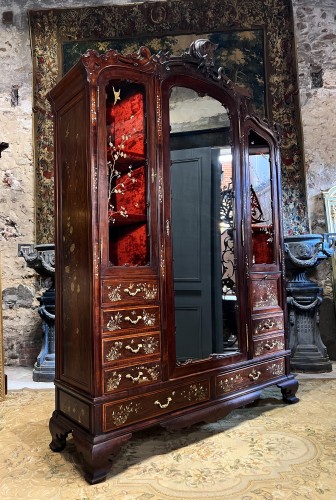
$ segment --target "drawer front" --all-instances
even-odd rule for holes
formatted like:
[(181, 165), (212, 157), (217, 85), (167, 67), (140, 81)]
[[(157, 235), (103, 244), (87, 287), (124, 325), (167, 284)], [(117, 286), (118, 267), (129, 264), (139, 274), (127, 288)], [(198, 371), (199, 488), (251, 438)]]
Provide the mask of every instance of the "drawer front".
[(252, 294), (252, 306), (254, 311), (259, 309), (261, 310), (265, 308), (280, 308), (280, 282), (278, 276), (269, 275), (265, 274), (264, 276), (258, 279), (255, 277), (251, 280)]
[(285, 343), (284, 336), (282, 333), (281, 335), (269, 336), (266, 338), (255, 340), (254, 339), (253, 344), (254, 356), (259, 356), (273, 353), (285, 349)]
[(106, 369), (103, 373), (103, 384), (105, 393), (115, 392), (115, 391), (134, 388), (140, 385), (144, 385), (160, 381), (161, 379), (161, 374), (160, 361), (155, 362), (135, 365), (117, 369)]
[(102, 303), (105, 305), (118, 305), (118, 303), (135, 303), (140, 304), (151, 303), (159, 300), (159, 289), (157, 280), (135, 281), (130, 281), (104, 280), (102, 284)]
[(135, 307), (126, 309), (112, 310), (107, 310), (103, 311), (103, 333), (107, 333), (110, 334), (114, 332), (119, 335), (122, 332), (139, 330), (142, 332), (150, 330), (157, 330), (160, 326), (160, 321), (159, 306), (143, 306), (141, 307)]
[(129, 363), (131, 360), (148, 356), (157, 355), (160, 353), (160, 334), (156, 332), (145, 335), (138, 335), (135, 337), (123, 337), (111, 339), (103, 339), (103, 350), (102, 348), (103, 357), (102, 364), (122, 364)]
[(103, 405), (103, 428), (105, 432), (140, 421), (196, 404), (210, 399), (210, 389), (209, 380), (200, 381), (174, 388), (143, 395), (128, 399), (122, 402), (115, 403), (115, 402)]
[(283, 314), (278, 315), (269, 315), (266, 317), (260, 317), (253, 320), (253, 335), (258, 335), (273, 332), (279, 331), (283, 331), (284, 327), (284, 321)]
[(285, 359), (281, 359), (275, 360), (241, 369), (221, 375), (216, 378), (216, 395), (217, 397), (221, 395), (239, 390), (280, 376), (285, 374)]

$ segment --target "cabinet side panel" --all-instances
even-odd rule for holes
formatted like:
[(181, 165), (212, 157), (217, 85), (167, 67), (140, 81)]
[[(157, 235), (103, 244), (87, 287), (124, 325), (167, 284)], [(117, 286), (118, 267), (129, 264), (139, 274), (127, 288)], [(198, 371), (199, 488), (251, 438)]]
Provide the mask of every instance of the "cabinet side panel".
[(81, 93), (60, 111), (58, 124), (59, 149), (58, 154), (59, 186), (60, 213), (58, 215), (58, 243), (60, 247), (57, 262), (59, 277), (57, 295), (58, 312), (60, 316), (60, 355), (60, 378), (82, 389), (90, 391), (91, 387), (90, 375), (92, 366), (92, 307), (91, 244), (90, 227), (91, 201), (89, 193), (87, 146), (87, 137), (85, 125), (87, 121), (86, 110), (84, 95)]

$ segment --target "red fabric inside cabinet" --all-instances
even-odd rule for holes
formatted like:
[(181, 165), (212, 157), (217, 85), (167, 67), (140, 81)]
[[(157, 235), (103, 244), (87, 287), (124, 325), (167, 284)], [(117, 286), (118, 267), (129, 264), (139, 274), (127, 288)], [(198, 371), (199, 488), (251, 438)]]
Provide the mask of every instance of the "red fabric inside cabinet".
[(144, 135), (145, 131), (144, 116), (144, 97), (142, 93), (138, 92), (123, 98), (122, 97), (122, 90), (121, 93), (121, 100), (111, 107), (111, 134), (114, 139), (114, 144), (118, 147), (122, 147), (123, 152), (128, 156), (137, 158), (145, 156), (145, 144)]

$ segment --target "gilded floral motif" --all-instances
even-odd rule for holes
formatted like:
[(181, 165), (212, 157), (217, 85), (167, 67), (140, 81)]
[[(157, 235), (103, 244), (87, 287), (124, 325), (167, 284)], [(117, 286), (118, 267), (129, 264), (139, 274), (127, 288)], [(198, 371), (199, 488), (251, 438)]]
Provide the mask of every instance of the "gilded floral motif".
[(151, 354), (155, 352), (158, 349), (159, 343), (160, 342), (153, 337), (147, 337), (149, 338), (142, 339), (143, 346), (143, 350), (144, 350), (146, 354)]
[(137, 403), (132, 402), (128, 403), (122, 404), (110, 413), (112, 421), (115, 426), (119, 426), (122, 425), (127, 422), (129, 416), (135, 413), (136, 414), (138, 413), (141, 407), (140, 403)]
[(284, 373), (284, 366), (283, 362), (279, 363), (274, 363), (267, 367), (267, 371), (272, 375), (277, 376), (283, 375)]
[(120, 312), (117, 312), (113, 317), (111, 314), (111, 317), (107, 324), (107, 329), (110, 331), (120, 330), (121, 329), (120, 324), (122, 321), (123, 316), (122, 316)]
[(263, 307), (268, 306), (274, 306), (278, 305), (277, 281), (273, 280), (268, 280), (266, 279), (262, 281), (260, 280), (254, 284), (253, 289), (253, 304), (255, 308)]
[(241, 374), (237, 374), (233, 376), (225, 379), (220, 379), (218, 383), (218, 385), (222, 392), (228, 392), (232, 391), (237, 388), (237, 385), (240, 385), (244, 380)]
[(148, 311), (144, 310), (143, 313), (143, 320), (146, 326), (154, 326), (156, 322), (156, 318), (155, 314), (149, 313)]
[(189, 388), (188, 390), (185, 390), (181, 392), (182, 396), (189, 401), (199, 401), (207, 399), (209, 395), (208, 392), (207, 388), (206, 388), (201, 384), (192, 384)]
[(153, 284), (149, 284), (145, 283), (143, 286), (144, 298), (149, 300), (153, 300), (157, 298), (158, 290), (157, 286)]
[(111, 376), (108, 377), (105, 384), (105, 389), (107, 392), (110, 391), (117, 389), (121, 381), (122, 377), (122, 375), (121, 374), (114, 371)]
[(121, 356), (121, 351), (123, 344), (122, 342), (118, 341), (116, 341), (112, 347), (109, 350), (106, 355), (106, 359), (107, 361), (111, 361), (119, 359)]
[(109, 287), (107, 287), (109, 291), (108, 296), (110, 301), (113, 302), (121, 301), (122, 299), (120, 292), (121, 288), (121, 286), (120, 284), (115, 287), (107, 286)]
[(89, 421), (89, 416), (88, 405), (68, 395), (61, 393), (60, 398), (60, 410), (74, 420), (86, 427), (88, 427)]

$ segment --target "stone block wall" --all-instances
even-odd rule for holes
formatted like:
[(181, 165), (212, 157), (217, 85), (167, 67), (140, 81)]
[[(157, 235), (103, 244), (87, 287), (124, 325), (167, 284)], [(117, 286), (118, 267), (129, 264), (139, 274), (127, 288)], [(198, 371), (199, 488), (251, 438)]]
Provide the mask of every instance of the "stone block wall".
[(304, 140), (305, 165), (309, 220), (312, 232), (322, 232), (326, 230), (326, 222), (323, 198), (320, 190), (326, 190), (336, 184), (336, 44), (336, 5), (334, 0), (294, 0), (294, 4), (299, 82), (302, 120)]
[[(0, 237), (3, 313), (4, 356), (5, 364), (26, 366), (33, 365), (40, 350), (42, 337), (41, 322), (37, 309), (39, 304), (37, 298), (43, 293), (46, 283), (31, 269), (27, 267), (23, 258), (18, 256), (18, 243), (35, 243), (35, 183), (32, 136), (32, 65), (27, 10), (32, 9), (78, 7), (89, 4), (83, 0), (0, 0), (0, 55), (1, 65), (0, 88), (0, 142), (9, 142), (9, 148), (3, 152), (0, 161)], [(127, 3), (127, 1), (91, 0), (89, 5), (99, 5), (115, 3)]]
[[(305, 169), (309, 224), (311, 233), (322, 233), (327, 231), (325, 210), (322, 190), (327, 190), (336, 184), (336, 4), (334, 0), (293, 0), (300, 94), (300, 98), (304, 145)], [(312, 275), (312, 279), (316, 280), (323, 288), (324, 301), (321, 310), (321, 331), (323, 340), (328, 349), (329, 356), (336, 360), (336, 326), (334, 302), (332, 291), (330, 262), (328, 261), (320, 265)]]
[[(40, 349), (42, 336), (40, 319), (37, 312), (38, 303), (37, 298), (44, 291), (46, 283), (27, 267), (23, 258), (18, 257), (18, 243), (35, 243), (35, 205), (32, 133), (32, 67), (27, 16), (27, 9), (80, 7), (89, 4), (83, 0), (0, 0), (0, 50), (1, 66), (0, 89), (0, 142), (9, 142), (9, 149), (3, 152), (0, 162), (0, 236), (5, 360), (6, 364), (32, 365)], [(321, 189), (329, 189), (336, 181), (336, 13), (334, 0), (293, 0), (295, 18), (303, 128), (309, 216), (312, 232), (325, 231), (325, 217)], [(318, 281), (323, 284), (329, 307), (327, 315), (321, 315), (322, 331), (331, 331), (333, 304), (330, 282), (330, 271), (327, 264), (320, 267)], [(90, 0), (89, 5), (108, 5), (112, 3), (127, 3), (127, 0)], [(335, 339), (330, 337), (325, 342), (336, 358)]]
[(18, 242), (34, 242), (34, 175), (32, 141), (31, 93), (31, 59), (27, 23), (18, 6), (5, 1), (0, 4), (0, 53), (1, 67), (0, 90), (0, 142), (9, 142), (9, 148), (3, 152), (0, 161), (0, 231), (3, 302), (3, 318), (5, 362), (10, 364), (31, 365), (39, 351), (40, 338), (36, 296), (39, 286), (35, 273), (27, 268), (23, 259), (18, 257)]

